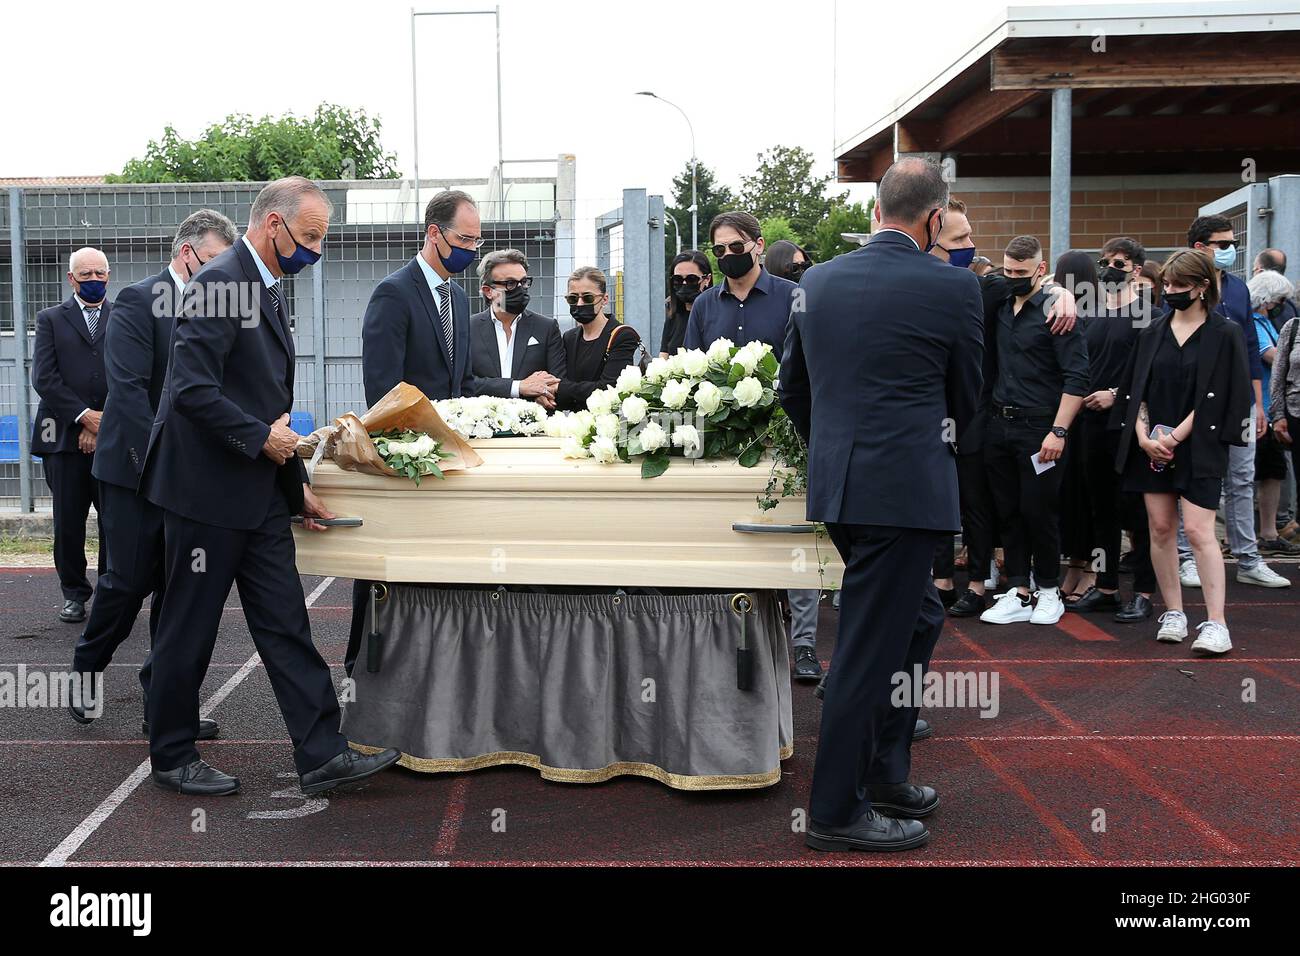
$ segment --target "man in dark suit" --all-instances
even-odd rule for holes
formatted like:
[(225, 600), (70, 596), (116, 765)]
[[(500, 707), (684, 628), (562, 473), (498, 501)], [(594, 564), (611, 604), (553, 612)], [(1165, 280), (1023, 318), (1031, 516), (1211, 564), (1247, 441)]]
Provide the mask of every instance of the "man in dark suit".
[[(478, 206), (467, 193), (451, 189), (436, 194), (426, 206), (424, 244), (412, 261), (380, 282), (372, 294), (363, 317), (362, 366), (367, 405), (373, 405), (395, 386), (403, 381), (421, 390), (431, 401), (474, 395), (468, 294), (450, 278), (470, 266), (483, 242)], [(353, 612), (349, 642), (345, 655), (345, 670), (350, 676), (366, 630), (371, 581), (355, 581), (353, 595)]]
[(531, 283), (526, 256), (515, 248), (493, 251), (481, 260), (479, 268), (482, 295), (489, 301), (489, 308), (471, 317), (472, 390), (474, 395), (541, 400), (553, 397), (567, 367), (565, 351), (558, 323), (527, 308)]
[[(86, 620), (85, 604), (93, 592), (86, 575), (85, 543), (87, 518), (92, 504), (99, 509), (99, 492), (91, 468), (107, 390), (104, 361), (104, 338), (112, 310), (106, 296), (110, 270), (106, 256), (99, 249), (84, 247), (71, 254), (67, 276), (74, 294), (60, 305), (40, 311), (37, 318), (31, 382), (40, 399), (31, 439), (31, 452), (43, 458), (44, 474), (53, 496), (54, 556), (64, 600), (58, 619), (68, 624)], [(101, 548), (99, 571), (103, 565)]]
[(308, 796), (362, 781), (397, 760), (396, 750), (365, 757), (349, 748), (339, 729), (339, 708), (329, 669), (314, 646), (295, 557), (289, 517), (300, 511), (309, 530), (324, 530), (315, 519), (332, 517), (307, 485), (305, 467), (295, 453), (298, 437), (288, 426), (293, 397), (295, 354), (287, 306), (280, 279), (318, 261), (332, 210), (327, 197), (311, 180), (292, 176), (268, 184), (253, 202), (247, 234), (195, 276), (176, 321), (169, 366), (143, 469), (142, 490), (164, 512), (166, 585), (153, 649), (148, 714), (153, 779), (158, 786), (183, 793), (215, 795), (235, 792), (240, 782), (201, 761), (195, 742), (199, 729), (199, 694), (232, 583), (236, 584), (250, 633), (266, 669), (292, 740), (302, 791)]
[[(172, 259), (162, 272), (120, 291), (114, 303), (113, 321), (103, 336), (108, 393), (94, 457), (93, 474), (99, 485), (99, 513), (107, 566), (97, 579), (89, 618), (74, 653), (73, 670), (85, 674), (103, 673), (118, 646), (129, 637), (145, 598), (153, 594), (149, 619), (151, 645), (156, 632), (163, 587), (163, 512), (138, 493), (139, 480), (166, 373), (173, 323), (186, 284), (207, 261), (229, 248), (237, 236), (233, 223), (220, 212), (204, 209), (190, 215), (179, 226), (171, 248)], [(85, 700), (71, 704), (72, 717), (82, 723), (90, 723)], [(215, 721), (203, 719), (198, 739), (209, 739), (218, 733)], [(147, 698), (149, 667), (147, 660), (139, 675)]]
[(839, 630), (826, 685), (819, 744), (812, 785), (808, 845), (821, 850), (901, 850), (923, 845), (930, 835), (921, 820), (939, 805), (934, 789), (908, 783), (911, 744), (922, 688), (914, 685), (899, 707), (890, 705), (898, 673), (910, 684), (927, 666), (943, 624), (943, 608), (929, 575), (937, 543), (961, 527), (953, 440), (974, 417), (981, 385), (983, 311), (978, 281), (970, 271), (951, 268), (927, 253), (938, 238), (949, 197), (939, 166), (909, 157), (894, 164), (881, 180), (875, 212), (881, 226), (864, 247), (807, 270), (794, 305), (780, 373), (780, 401), (808, 447), (807, 518), (824, 523), (845, 564)]

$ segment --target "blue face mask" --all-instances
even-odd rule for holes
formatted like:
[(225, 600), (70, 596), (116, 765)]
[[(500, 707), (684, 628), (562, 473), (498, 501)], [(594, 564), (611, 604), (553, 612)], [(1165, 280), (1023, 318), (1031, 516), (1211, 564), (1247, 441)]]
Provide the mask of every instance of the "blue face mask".
[(476, 250), (453, 246), (448, 240), (449, 254), (445, 257), (438, 251), (439, 260), (449, 274), (458, 274), (465, 270), (474, 260), (477, 254)]
[(91, 304), (101, 302), (106, 296), (107, 280), (82, 280), (78, 282), (80, 298), (85, 302)]
[(973, 245), (972, 247), (952, 250), (945, 249), (949, 257), (949, 264), (961, 268), (968, 268), (975, 257), (976, 249)]
[(1225, 249), (1216, 249), (1214, 256), (1215, 264), (1219, 269), (1224, 270), (1231, 268), (1235, 264), (1237, 252), (1235, 245)]
[(319, 261), (321, 254), (299, 244), (284, 221), (285, 231), (296, 245), (293, 254), (287, 257), (280, 253), (278, 246), (273, 238), (273, 244), (280, 269), (285, 275), (295, 275), (308, 265), (312, 265)]

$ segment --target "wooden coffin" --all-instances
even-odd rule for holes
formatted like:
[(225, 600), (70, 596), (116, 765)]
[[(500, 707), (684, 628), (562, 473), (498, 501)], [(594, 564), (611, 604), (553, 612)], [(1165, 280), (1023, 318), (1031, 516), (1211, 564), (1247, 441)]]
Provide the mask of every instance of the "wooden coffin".
[(421, 483), (346, 471), (323, 459), (315, 470), (312, 487), (336, 516), (361, 516), (364, 526), (309, 533), (295, 528), (298, 568), (304, 573), (396, 582), (727, 588), (838, 588), (843, 569), (833, 545), (806, 522), (804, 498), (784, 498), (772, 511), (760, 512), (756, 500), (768, 483), (769, 462), (747, 469), (732, 461), (675, 459), (665, 474), (651, 479), (640, 478), (640, 464), (607, 464), (562, 458), (559, 439), (541, 437), (472, 441), (484, 464)]

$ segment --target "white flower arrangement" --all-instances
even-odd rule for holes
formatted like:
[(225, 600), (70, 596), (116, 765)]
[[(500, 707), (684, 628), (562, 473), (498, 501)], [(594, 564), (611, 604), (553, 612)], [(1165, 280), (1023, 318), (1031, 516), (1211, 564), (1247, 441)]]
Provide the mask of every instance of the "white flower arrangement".
[(452, 428), (466, 438), (481, 439), (508, 436), (521, 436), (526, 437), (548, 434), (548, 416), (546, 410), (533, 401), (489, 396), (477, 396), (436, 401), (434, 405), (440, 416)]

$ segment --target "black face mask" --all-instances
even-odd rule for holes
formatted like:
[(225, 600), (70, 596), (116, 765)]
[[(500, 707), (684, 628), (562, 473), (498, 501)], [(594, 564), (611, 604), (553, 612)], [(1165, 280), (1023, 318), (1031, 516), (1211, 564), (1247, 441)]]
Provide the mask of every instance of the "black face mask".
[[(191, 280), (198, 270), (193, 270), (186, 264), (187, 282)], [(199, 263), (200, 268), (208, 263), (207, 262), (199, 258), (196, 252), (192, 250), (192, 254)]]
[(1172, 293), (1166, 292), (1163, 298), (1164, 303), (1168, 304), (1174, 311), (1184, 311), (1189, 308), (1193, 301), (1191, 291), (1188, 291)]
[(674, 296), (680, 301), (684, 303), (692, 303), (700, 294), (703, 290), (700, 287), (692, 288), (684, 286), (673, 290)]
[(570, 306), (570, 314), (576, 321), (585, 325), (593, 321), (596, 317), (596, 309), (594, 304), (580, 304)]
[(1275, 320), (1279, 318), (1283, 311), (1283, 304), (1280, 302), (1268, 309), (1268, 314), (1271, 319)]
[(753, 268), (754, 260), (752, 252), (741, 254), (731, 254), (725, 255), (718, 260), (719, 269), (727, 278), (738, 279), (747, 274)]
[(1131, 273), (1113, 266), (1108, 266), (1102, 272), (1100, 278), (1107, 283), (1118, 284), (1126, 281)]
[(525, 310), (530, 300), (530, 295), (528, 290), (520, 286), (513, 290), (506, 291), (503, 297), (498, 297), (503, 311), (508, 314), (519, 315)]
[(1019, 297), (1029, 295), (1036, 280), (1035, 276), (1007, 279), (1007, 287), (1009, 294), (1015, 297)]

